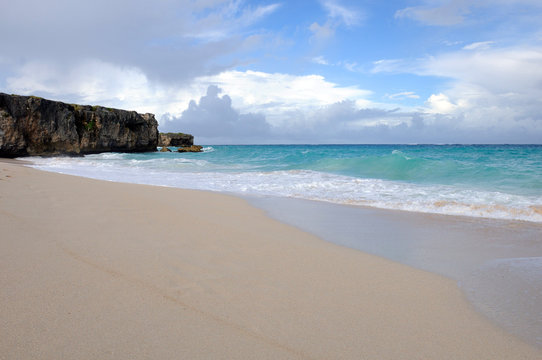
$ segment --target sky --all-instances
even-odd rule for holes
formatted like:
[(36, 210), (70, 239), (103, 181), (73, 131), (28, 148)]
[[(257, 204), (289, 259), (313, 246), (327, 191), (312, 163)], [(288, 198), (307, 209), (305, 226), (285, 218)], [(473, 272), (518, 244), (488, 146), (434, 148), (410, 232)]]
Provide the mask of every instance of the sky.
[(0, 0), (0, 34), (0, 92), (38, 96), (70, 103), (99, 105), (155, 114), (162, 132), (170, 131), (192, 133), (199, 144), (314, 143), (542, 143), (542, 0), (444, 0), (380, 1), (316, 0), (312, 1), (186, 0)]

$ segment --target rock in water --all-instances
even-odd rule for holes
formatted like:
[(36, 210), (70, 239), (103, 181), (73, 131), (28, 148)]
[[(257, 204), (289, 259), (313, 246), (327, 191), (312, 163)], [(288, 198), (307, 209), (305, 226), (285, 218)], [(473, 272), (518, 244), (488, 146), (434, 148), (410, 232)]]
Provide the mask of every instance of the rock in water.
[(172, 151), (165, 146), (162, 146), (161, 150), (159, 151), (162, 152), (170, 152)]
[(159, 133), (159, 146), (163, 146), (188, 147), (193, 145), (193, 141), (194, 139), (193, 135), (181, 133)]
[(128, 111), (97, 106), (86, 106), (62, 103), (32, 96), (22, 96), (0, 93), (0, 157), (13, 157), (33, 155), (78, 155), (103, 152), (136, 152), (155, 151), (158, 144), (158, 124), (153, 114), (139, 114), (134, 111)]
[(187, 152), (202, 152), (202, 148), (204, 147), (197, 145), (191, 145), (193, 146), (184, 147), (180, 147), (178, 150), (178, 152), (182, 153)]

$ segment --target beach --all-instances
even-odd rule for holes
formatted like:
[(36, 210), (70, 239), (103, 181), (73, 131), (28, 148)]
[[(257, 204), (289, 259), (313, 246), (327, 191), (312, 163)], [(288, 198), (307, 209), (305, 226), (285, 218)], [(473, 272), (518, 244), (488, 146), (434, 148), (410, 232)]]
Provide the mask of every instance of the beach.
[(1, 161), (0, 166), (0, 228), (1, 232), (0, 359), (144, 359), (541, 359), (542, 351), (507, 333), (474, 309), (453, 279), (322, 240), (314, 235), (273, 219), (241, 198), (218, 193), (103, 181), (45, 172), (23, 166), (19, 163)]

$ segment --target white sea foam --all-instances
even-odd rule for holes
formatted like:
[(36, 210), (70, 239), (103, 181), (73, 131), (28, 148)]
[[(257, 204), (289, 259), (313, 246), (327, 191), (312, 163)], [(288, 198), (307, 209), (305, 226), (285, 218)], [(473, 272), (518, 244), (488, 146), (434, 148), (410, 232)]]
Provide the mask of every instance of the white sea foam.
[(203, 159), (172, 157), (128, 157), (124, 154), (109, 153), (76, 158), (61, 157), (51, 158), (31, 158), (34, 167), (44, 170), (112, 181), (136, 183), (254, 195), (290, 197), (332, 202), (341, 204), (358, 205), (421, 212), (542, 222), (541, 198), (532, 197), (495, 192), (460, 188), (448, 185), (424, 185), (377, 179), (363, 179), (315, 171), (305, 170), (274, 171), (264, 172), (247, 171), (244, 165), (229, 165), (226, 170)]

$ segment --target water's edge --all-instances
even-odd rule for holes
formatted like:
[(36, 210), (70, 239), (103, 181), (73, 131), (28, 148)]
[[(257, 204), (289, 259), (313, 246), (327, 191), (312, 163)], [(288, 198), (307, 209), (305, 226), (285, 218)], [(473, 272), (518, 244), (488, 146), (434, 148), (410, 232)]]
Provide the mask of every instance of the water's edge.
[(542, 146), (475, 146), (337, 145), (297, 145), (267, 146), (263, 145), (231, 146), (207, 146), (200, 154), (181, 154), (174, 152), (158, 152), (137, 154), (109, 153), (90, 155), (78, 158), (57, 157), (51, 158), (32, 158), (37, 169), (108, 180), (255, 195), (265, 195), (326, 201), (334, 203), (419, 212), (529, 221), (542, 223)]
[(474, 308), (500, 327), (533, 345), (542, 348), (542, 240), (542, 224), (526, 222), (417, 213), (402, 211), (333, 204), (318, 201), (258, 196), (242, 196), (252, 205), (265, 211), (270, 217), (315, 235), (329, 242), (375, 255), (413, 267), (454, 279)]

